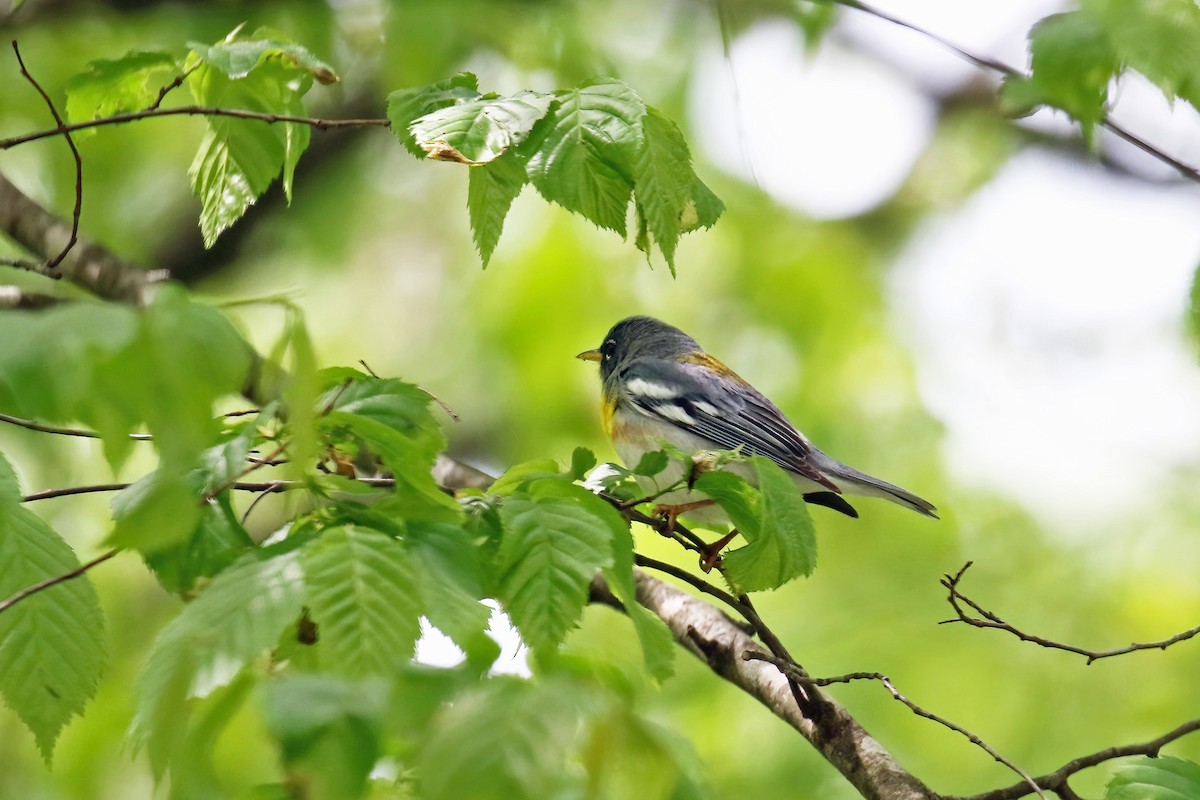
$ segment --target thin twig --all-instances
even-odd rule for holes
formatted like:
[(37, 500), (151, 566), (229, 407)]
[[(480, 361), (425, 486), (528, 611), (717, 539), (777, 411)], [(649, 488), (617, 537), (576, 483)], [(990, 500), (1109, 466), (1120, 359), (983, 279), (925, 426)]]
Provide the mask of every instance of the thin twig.
[(115, 549), (106, 552), (73, 570), (47, 579), (20, 590), (2, 602), (0, 602), (0, 613), (4, 612), (17, 603), (31, 596), (54, 586), (65, 582), (82, 575), (94, 567), (115, 556), (119, 551)]
[(957, 724), (923, 708), (898, 691), (888, 676), (878, 672), (855, 672), (837, 676), (818, 678), (810, 677), (789, 660), (759, 652), (748, 651), (743, 654), (744, 660), (758, 660), (772, 663), (788, 678), (800, 684), (819, 687), (862, 680), (878, 681), (899, 701), (917, 715), (935, 722), (963, 736), (994, 759), (1021, 777), (1025, 784), (1045, 800), (1045, 795), (1036, 780), (1015, 764), (1002, 756), (978, 736)]
[(156, 108), (124, 113), (71, 124), (0, 140), (0, 151), (33, 141), (85, 129), (126, 123), (143, 119), (174, 116), (219, 116), (261, 121), (269, 124), (294, 123), (306, 125), (321, 130), (344, 128), (377, 127), (390, 128), (390, 121), (385, 118), (343, 119), (328, 119), (298, 116), (273, 114), (241, 109), (231, 109), (190, 105), (164, 109)]
[(718, 599), (741, 614), (745, 614), (746, 609), (734, 596), (694, 574), (674, 565), (635, 553), (635, 562), (638, 566), (659, 571), (685, 582), (697, 589)]
[(82, 206), (83, 183), (82, 160), (73, 138), (50, 97), (28, 71), (22, 57), (16, 40), (12, 40), (11, 45), (16, 57), (21, 73), (43, 98), (57, 125), (56, 131), (62, 133), (73, 156), (75, 168), (75, 199), (70, 237), (63, 249), (46, 263), (45, 273), (56, 278), (58, 266), (75, 245), (78, 240), (79, 224)]
[(158, 109), (161, 105), (168, 93), (181, 86), (188, 76), (199, 67), (199, 62), (187, 70), (183, 71), (178, 75), (168, 84), (161, 88), (155, 101), (144, 110), (151, 111)]
[[(1000, 60), (976, 54), (945, 38), (906, 20), (902, 19), (859, 0), (830, 0), (836, 4), (862, 12), (886, 22), (914, 32), (931, 40), (950, 51), (958, 57), (977, 67), (1010, 77), (1025, 77), (1024, 72)], [(1100, 124), (1115, 135), (1169, 166), (1191, 181), (1200, 182), (1200, 170), (1182, 162), (1117, 123), (1106, 113), (1101, 117)]]
[[(256, 482), (238, 481), (221, 485), (214, 490), (210, 490), (200, 498), (200, 502), (205, 502), (226, 490), (275, 493), (304, 488), (308, 485), (305, 481), (291, 480), (273, 480)], [(119, 491), (129, 488), (133, 483), (125, 482), (75, 486), (46, 490), (26, 495), (22, 498), (22, 502), (31, 502), (62, 497)], [(395, 478), (373, 477), (355, 478), (360, 483), (369, 486), (381, 488), (390, 488), (395, 486)], [(254, 469), (265, 465), (253, 464)]]
[[(1162, 748), (1186, 735), (1200, 730), (1200, 719), (1193, 719), (1154, 739), (1143, 743), (1110, 747), (1072, 760), (1053, 772), (1034, 778), (1035, 783), (1042, 788), (1061, 794), (1069, 777), (1081, 771), (1111, 760), (1139, 755), (1157, 758)], [(1011, 786), (974, 795), (957, 797), (947, 797), (943, 800), (1015, 800), (1029, 793), (1029, 787), (1023, 782)]]
[[(8, 423), (34, 431), (45, 433), (78, 437), (100, 439), (101, 435), (94, 431), (83, 429), (55, 426), (0, 413), (0, 422)], [(152, 441), (152, 435), (141, 433), (129, 434), (129, 438), (139, 441)]]
[(959, 586), (967, 570), (974, 562), (968, 561), (955, 575), (945, 574), (940, 582), (948, 591), (947, 600), (954, 610), (957, 617), (943, 621), (939, 624), (963, 623), (977, 628), (1002, 630), (1022, 640), (1046, 648), (1073, 653), (1085, 657), (1089, 665), (1095, 661), (1145, 650), (1164, 650), (1170, 646), (1193, 638), (1200, 634), (1200, 625), (1158, 641), (1131, 644), (1126, 646), (1107, 650), (1092, 650), (1030, 634), (1012, 625), (961, 592)]

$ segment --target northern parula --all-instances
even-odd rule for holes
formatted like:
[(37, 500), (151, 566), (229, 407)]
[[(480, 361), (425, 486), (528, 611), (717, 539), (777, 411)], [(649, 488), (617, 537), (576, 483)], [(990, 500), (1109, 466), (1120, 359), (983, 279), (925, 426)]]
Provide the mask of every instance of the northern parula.
[[(733, 450), (767, 457), (791, 474), (808, 502), (829, 507), (855, 518), (859, 514), (841, 495), (846, 494), (882, 498), (937, 519), (934, 505), (904, 489), (847, 466), (816, 448), (785, 416), (774, 403), (720, 361), (705, 352), (695, 340), (677, 328), (647, 316), (633, 316), (619, 322), (608, 332), (599, 348), (578, 354), (578, 358), (599, 363), (602, 382), (602, 412), (604, 427), (623, 462), (633, 468), (645, 453), (662, 449), (661, 442), (667, 442), (682, 451)], [(722, 518), (719, 512), (701, 512), (713, 502), (692, 489), (681, 489), (656, 498), (666, 513), (687, 513), (700, 521)], [(654, 478), (655, 486), (668, 486), (679, 481), (691, 466), (674, 460), (670, 468)], [(723, 467), (753, 482), (754, 470), (745, 462), (732, 462)]]

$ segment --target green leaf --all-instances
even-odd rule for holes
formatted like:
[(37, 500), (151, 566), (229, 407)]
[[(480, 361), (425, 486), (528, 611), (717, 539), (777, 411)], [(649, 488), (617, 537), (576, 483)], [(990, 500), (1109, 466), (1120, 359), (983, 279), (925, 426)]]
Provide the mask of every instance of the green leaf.
[(604, 712), (589, 720), (581, 755), (588, 779), (587, 797), (597, 800), (622, 800), (635, 797), (639, 800), (678, 800), (696, 796), (699, 790), (692, 773), (699, 773), (699, 759), (686, 743), (670, 732), (638, 715), (627, 704), (609, 703)]
[(304, 786), (308, 796), (324, 798), (356, 798), (362, 796), (371, 770), (382, 753), (383, 715), (388, 707), (388, 685), (381, 680), (351, 681), (325, 675), (294, 675), (269, 683), (263, 697), (264, 718), (268, 733), (280, 743), (284, 765), (293, 785)]
[(1189, 298), (1189, 303), (1186, 312), (1186, 326), (1194, 344), (1200, 353), (1200, 268), (1193, 275)]
[(583, 479), (589, 471), (595, 467), (597, 462), (595, 455), (590, 449), (583, 447), (576, 447), (572, 454), (572, 459), (569, 474), (572, 480), (579, 481)]
[(815, 531), (802, 495), (791, 476), (768, 459), (755, 455), (749, 460), (754, 467), (758, 489), (725, 470), (705, 473), (696, 481), (695, 488), (716, 500), (748, 543), (724, 556), (725, 575), (743, 591), (756, 591), (774, 589), (795, 578), (811, 574), (816, 562)]
[(504, 496), (520, 490), (523, 485), (532, 481), (544, 478), (559, 478), (563, 476), (557, 460), (546, 458), (533, 460), (512, 466), (494, 481), (488, 489), (489, 494)]
[(114, 529), (106, 543), (113, 547), (135, 549), (148, 556), (187, 547), (187, 541), (200, 522), (199, 490), (187, 476), (160, 469), (140, 479), (113, 497), (112, 505)]
[[(221, 232), (234, 223), (280, 173), (286, 197), (291, 202), (294, 167), (309, 143), (311, 132), (306, 124), (270, 122), (223, 117), (208, 117), (208, 131), (189, 170), (193, 191), (202, 200), (201, 227), (207, 248), (212, 246)], [(273, 38), (248, 41), (228, 41), (209, 47), (195, 44), (187, 66), (196, 67), (187, 80), (197, 104), (285, 116), (306, 116), (302, 98), (316, 78), (326, 83), (337, 79), (329, 68), (298, 45)]]
[(643, 121), (644, 142), (635, 164), (635, 192), (640, 218), (644, 221), (647, 231), (657, 244), (673, 275), (675, 270), (674, 255), (683, 227), (683, 215), (691, 199), (691, 188), (695, 178), (686, 141), (676, 125), (655, 109), (649, 108)]
[(479, 548), (465, 529), (459, 526), (433, 523), (411, 523), (404, 541), (406, 552), (412, 561), (425, 613), (430, 623), (446, 634), (463, 650), (471, 664), (481, 672), (486, 671), (500, 654), (500, 648), (487, 633), (492, 610), (480, 602), (483, 592), (483, 571)]
[(499, 553), (500, 598), (526, 643), (536, 650), (557, 648), (567, 633), (577, 625), (587, 600), (590, 583), (596, 570), (613, 565), (613, 539), (624, 527), (623, 521), (611, 507), (585, 490), (561, 478), (530, 481), (521, 493), (505, 498), (500, 510), (505, 529)]
[(247, 663), (277, 643), (284, 630), (300, 615), (304, 594), (303, 573), (297, 552), (260, 550), (248, 554), (220, 573), (206, 590), (162, 630), (152, 648), (139, 685), (138, 706), (130, 735), (137, 746), (146, 746), (155, 772), (161, 774), (186, 729), (190, 698), (201, 697), (232, 680)]
[(325, 85), (336, 83), (339, 79), (333, 69), (302, 46), (290, 40), (282, 34), (269, 28), (258, 28), (247, 41), (230, 38), (210, 46), (190, 41), (188, 45), (202, 62), (218, 70), (231, 79), (241, 79), (247, 77), (258, 67), (275, 60), (288, 71), (306, 73)]
[(644, 453), (637, 464), (632, 470), (633, 473), (639, 475), (647, 477), (653, 477), (664, 471), (670, 463), (670, 458), (664, 450), (655, 450)]
[(256, 546), (234, 512), (227, 492), (199, 508), (199, 522), (187, 540), (171, 548), (160, 548), (146, 555), (146, 561), (163, 587), (169, 591), (183, 593), (192, 591), (200, 578), (212, 578)]
[(490, 95), (444, 107), (416, 119), (409, 126), (414, 142), (429, 158), (476, 165), (492, 162), (510, 149), (525, 141), (534, 125), (546, 115), (554, 100), (552, 95), (535, 92), (526, 92), (510, 97)]
[(504, 221), (512, 205), (527, 182), (526, 162), (522, 156), (513, 150), (486, 164), (472, 167), (469, 173), (467, 204), (474, 243), (486, 268), (501, 235)]
[(578, 737), (580, 694), (558, 683), (535, 683), (502, 678), (489, 680), (473, 692), (462, 693), (436, 717), (418, 762), (421, 781), (419, 796), (431, 800), (543, 800), (547, 798), (584, 796), (576, 772), (567, 767), (568, 753)]
[(304, 547), (302, 559), (306, 582), (305, 603), (312, 619), (318, 626), (321, 663), (327, 670), (351, 677), (388, 674), (411, 659), (420, 630), (419, 620), (425, 609), (417, 588), (417, 578), (403, 546), (396, 540), (374, 531), (351, 528), (326, 530), (319, 539)]
[[(43, 757), (49, 762), (58, 734), (70, 718), (80, 713), (95, 692), (105, 661), (103, 618), (95, 591), (88, 576), (78, 577), (29, 597), (0, 613), (0, 695), (33, 733)], [(46, 579), (63, 575), (81, 566), (70, 548), (46, 522), (20, 505), (20, 489), (9, 463), (0, 455), (0, 601)]]
[[(91, 61), (84, 71), (68, 80), (65, 88), (67, 96), (66, 108), (68, 121), (74, 123), (89, 121), (118, 114), (147, 108), (157, 100), (159, 91), (180, 71), (177, 63), (169, 54), (158, 52), (132, 52), (119, 59)], [(79, 130), (72, 134), (78, 141), (95, 133), (96, 128)]]
[(461, 520), (461, 510), (451, 497), (438, 487), (430, 472), (437, 454), (446, 446), (444, 434), (429, 410), (430, 396), (419, 388), (398, 380), (366, 378), (330, 389), (318, 402), (319, 406), (332, 409), (318, 419), (318, 428), (331, 436), (334, 442), (358, 439), (392, 471), (396, 482), (394, 495), (380, 504), (404, 518), (452, 522)]
[[(623, 523), (613, 527), (613, 565), (603, 571), (611, 591), (624, 606), (626, 614), (632, 623), (640, 644), (647, 669), (656, 681), (664, 681), (674, 673), (675, 642), (672, 633), (661, 619), (637, 602), (634, 574), (634, 542), (628, 525)], [(605, 504), (615, 515), (615, 509)]]
[(1161, 89), (1168, 98), (1181, 97), (1200, 109), (1200, 48), (1195, 47), (1200, 38), (1200, 9), (1194, 0), (1156, 0), (1152, 2), (1131, 2), (1127, 0), (1082, 0), (1082, 10), (1092, 16), (1103, 29), (1119, 61), (1139, 72)]
[(411, 123), (433, 112), (459, 103), (470, 102), (480, 97), (476, 76), (470, 73), (460, 73), (450, 78), (424, 86), (394, 91), (389, 94), (387, 112), (392, 132), (411, 153), (419, 158), (425, 157), (426, 153), (417, 143), (410, 130)]
[(1119, 68), (1118, 60), (1103, 29), (1091, 15), (1077, 11), (1048, 16), (1036, 24), (1030, 32), (1030, 43), (1032, 72), (1030, 76), (1008, 76), (1005, 80), (1003, 94), (1005, 105), (1020, 113), (1039, 105), (1049, 105), (1064, 111), (1080, 123), (1084, 139), (1090, 143), (1095, 126), (1103, 119), (1108, 98), (1108, 88)]
[(539, 127), (540, 135), (529, 139), (532, 149), (528, 169), (532, 183), (546, 199), (584, 217), (600, 227), (625, 235), (627, 210), (633, 187), (634, 164), (642, 144), (642, 122), (647, 109), (635, 92), (623, 83), (611, 81), (557, 93), (558, 101)]
[(1194, 800), (1200, 796), (1200, 764), (1177, 758), (1160, 756), (1155, 758), (1146, 757), (1118, 767), (1108, 785), (1105, 800)]

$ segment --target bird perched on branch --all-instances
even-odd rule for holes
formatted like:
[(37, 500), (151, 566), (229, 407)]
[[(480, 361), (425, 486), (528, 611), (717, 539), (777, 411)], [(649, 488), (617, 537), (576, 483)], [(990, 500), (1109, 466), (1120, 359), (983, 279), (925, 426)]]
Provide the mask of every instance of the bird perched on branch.
[[(927, 516), (938, 518), (934, 505), (904, 489), (847, 466), (816, 448), (784, 415), (774, 403), (722, 363), (704, 351), (695, 340), (677, 328), (647, 316), (633, 316), (619, 322), (608, 332), (599, 348), (578, 354), (578, 358), (599, 363), (602, 382), (602, 411), (604, 426), (622, 460), (632, 468), (645, 453), (662, 449), (663, 441), (686, 453), (716, 450), (740, 450), (743, 454), (765, 456), (791, 474), (808, 502), (829, 507), (854, 518), (859, 515), (843, 494), (882, 498)], [(686, 513), (702, 521), (723, 518), (711, 499), (692, 489), (684, 488), (658, 497), (659, 511), (671, 517)], [(668, 470), (656, 477), (657, 487), (669, 486), (679, 481), (691, 467), (676, 460)], [(747, 463), (732, 463), (723, 466), (753, 483), (754, 471)]]

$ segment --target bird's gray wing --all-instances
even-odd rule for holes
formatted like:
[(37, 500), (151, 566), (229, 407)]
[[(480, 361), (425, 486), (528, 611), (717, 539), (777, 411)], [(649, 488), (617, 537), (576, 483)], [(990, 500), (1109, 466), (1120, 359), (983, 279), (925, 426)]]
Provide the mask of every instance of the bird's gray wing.
[(703, 364), (653, 359), (635, 359), (612, 376), (621, 388), (621, 401), (636, 411), (713, 442), (716, 447), (767, 457), (786, 470), (797, 473), (838, 493), (839, 487), (822, 474), (811, 457), (815, 450), (770, 400), (732, 373), (723, 374)]

